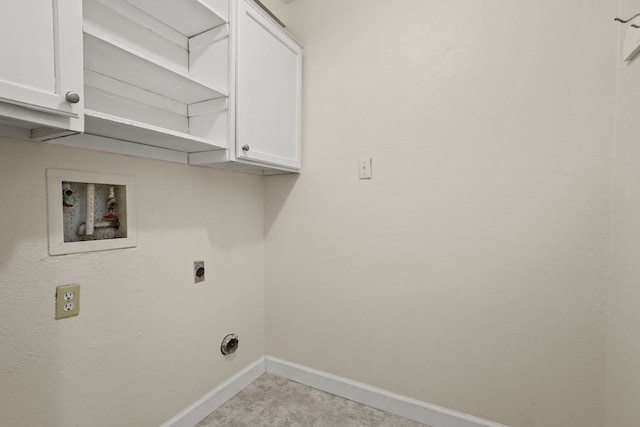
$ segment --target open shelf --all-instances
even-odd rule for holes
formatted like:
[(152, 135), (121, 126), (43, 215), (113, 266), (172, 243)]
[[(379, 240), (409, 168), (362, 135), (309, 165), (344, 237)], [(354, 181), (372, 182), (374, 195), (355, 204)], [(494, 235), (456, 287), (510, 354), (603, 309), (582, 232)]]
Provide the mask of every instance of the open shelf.
[(214, 141), (196, 136), (120, 117), (91, 110), (85, 110), (85, 133), (95, 135), (168, 149), (183, 152), (198, 152), (214, 150), (225, 150), (227, 146), (227, 141)]
[(157, 0), (127, 0), (127, 2), (133, 5), (140, 10), (184, 35), (187, 37), (192, 37), (220, 25), (226, 22), (225, 16), (227, 13), (226, 6), (226, 0), (173, 0), (165, 2), (161, 2)]
[[(85, 133), (92, 138), (84, 138), (86, 143), (107, 151), (114, 149), (107, 141), (113, 140), (118, 152), (151, 152), (174, 158), (178, 154), (227, 149), (229, 78), (229, 0), (83, 0), (85, 115)], [(82, 139), (77, 139), (71, 143), (82, 144)]]
[(228, 96), (227, 89), (215, 88), (184, 72), (173, 68), (167, 64), (163, 64), (148, 55), (134, 50), (122, 43), (100, 33), (89, 26), (85, 26), (84, 45), (85, 68), (95, 72), (143, 89), (178, 101), (187, 104)]

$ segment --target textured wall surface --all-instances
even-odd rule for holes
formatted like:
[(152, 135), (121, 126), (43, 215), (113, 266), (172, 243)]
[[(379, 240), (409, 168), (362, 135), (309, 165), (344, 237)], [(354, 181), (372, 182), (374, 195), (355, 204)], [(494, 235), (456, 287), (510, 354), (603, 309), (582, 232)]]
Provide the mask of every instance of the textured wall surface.
[[(265, 353), (265, 299), (268, 354), (515, 427), (625, 427), (638, 425), (640, 392), (638, 299), (640, 216), (637, 113), (640, 109), (639, 61), (618, 65), (618, 105), (615, 109), (617, 0), (543, 2), (384, 0), (263, 0), (305, 46), (303, 175), (260, 177), (0, 138), (0, 169), (3, 203), (0, 239), (0, 426), (158, 426)], [(46, 167), (134, 175), (137, 181), (138, 248), (53, 257), (47, 254)], [(80, 317), (54, 321), (54, 287), (70, 283), (82, 285)], [(219, 355), (219, 342), (227, 332), (237, 332), (242, 340), (239, 352), (226, 360)], [(374, 180), (358, 181), (356, 159), (372, 155)], [(207, 261), (207, 282), (193, 285), (192, 260)], [(640, 11), (640, 0), (620, 0), (624, 16)], [(613, 189), (610, 193), (614, 111), (617, 119)]]
[[(298, 0), (285, 6), (287, 27), (304, 44), (303, 173), (299, 176), (267, 177), (265, 199), (267, 330), (267, 354), (515, 427), (600, 427), (604, 426), (605, 310), (616, 56), (617, 2), (571, 0), (538, 2), (414, 0)], [(374, 180), (357, 180), (357, 158), (372, 156)]]
[[(640, 110), (640, 56), (630, 63), (619, 60), (618, 81), (617, 135), (616, 141), (612, 204), (611, 284), (609, 295), (609, 319), (607, 357), (607, 427), (626, 427), (640, 425), (640, 352), (640, 244), (640, 146), (638, 139), (640, 128), (638, 117)], [(640, 11), (640, 0), (622, 0), (621, 15), (626, 18)], [(621, 39), (624, 40), (627, 30), (621, 25)]]
[[(264, 298), (263, 181), (259, 177), (16, 140), (0, 139), (0, 180), (4, 204), (0, 226), (0, 426), (131, 426), (158, 426), (264, 354)], [(52, 257), (47, 252), (46, 168), (70, 169), (136, 176), (138, 248)], [(74, 283), (81, 284), (80, 316), (54, 321), (55, 286)], [(220, 341), (229, 331), (240, 334), (239, 352), (226, 360), (219, 352)], [(192, 261), (204, 259), (207, 267), (206, 282), (194, 285)]]

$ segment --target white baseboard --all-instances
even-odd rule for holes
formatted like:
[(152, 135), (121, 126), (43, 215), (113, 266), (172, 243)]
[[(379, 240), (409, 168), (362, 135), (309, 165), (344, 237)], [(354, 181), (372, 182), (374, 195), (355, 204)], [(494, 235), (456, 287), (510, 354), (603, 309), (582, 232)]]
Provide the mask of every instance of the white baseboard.
[(286, 378), (335, 395), (434, 427), (509, 427), (503, 425), (399, 395), (358, 382), (272, 357), (266, 356), (254, 362), (165, 423), (160, 427), (193, 427), (228, 400), (266, 372)]
[(248, 385), (265, 373), (265, 358), (262, 357), (232, 377), (187, 408), (162, 425), (161, 427), (192, 427), (194, 426)]
[(284, 361), (270, 356), (266, 356), (266, 371), (332, 394), (397, 415), (434, 427), (508, 427), (462, 413), (426, 403), (344, 378), (303, 366)]

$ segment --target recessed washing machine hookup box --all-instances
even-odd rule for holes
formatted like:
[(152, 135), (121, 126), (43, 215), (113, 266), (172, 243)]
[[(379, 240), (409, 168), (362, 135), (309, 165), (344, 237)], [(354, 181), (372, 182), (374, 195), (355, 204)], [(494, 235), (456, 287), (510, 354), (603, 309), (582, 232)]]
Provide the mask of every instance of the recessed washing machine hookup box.
[(59, 255), (73, 253), (136, 247), (135, 210), (135, 178), (130, 176), (51, 169), (47, 169), (49, 236), (49, 255)]

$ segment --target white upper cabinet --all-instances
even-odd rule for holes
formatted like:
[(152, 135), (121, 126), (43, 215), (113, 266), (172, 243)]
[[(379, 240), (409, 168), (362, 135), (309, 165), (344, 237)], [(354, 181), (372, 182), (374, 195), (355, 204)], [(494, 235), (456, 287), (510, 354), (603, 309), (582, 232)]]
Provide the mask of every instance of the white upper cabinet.
[(0, 135), (48, 141), (59, 144), (204, 166), (228, 168), (258, 174), (297, 172), (300, 167), (301, 47), (292, 37), (252, 0), (23, 0), (4, 2), (0, 20)]
[(43, 139), (83, 131), (83, 97), (81, 0), (22, 0), (4, 2), (0, 16), (0, 56), (3, 64), (0, 68), (0, 134), (24, 138)]
[(229, 168), (248, 172), (268, 174), (287, 172), (297, 172), (300, 168), (302, 47), (289, 34), (252, 0), (238, 0), (231, 3), (230, 31), (232, 60), (230, 71), (230, 110), (229, 149), (224, 152), (203, 152), (190, 154), (190, 164)]
[(239, 5), (237, 27), (236, 136), (236, 158), (281, 165), (294, 169), (300, 168), (301, 58), (301, 46), (252, 4), (245, 0), (240, 0)]

